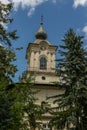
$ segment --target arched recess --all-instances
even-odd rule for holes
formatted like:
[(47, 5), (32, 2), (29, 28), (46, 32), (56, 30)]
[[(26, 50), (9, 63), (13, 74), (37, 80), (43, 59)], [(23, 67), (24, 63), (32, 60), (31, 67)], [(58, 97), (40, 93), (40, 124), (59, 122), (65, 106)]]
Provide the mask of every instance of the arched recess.
[(47, 58), (45, 56), (41, 56), (39, 60), (40, 64), (40, 69), (42, 70), (46, 70), (47, 68)]

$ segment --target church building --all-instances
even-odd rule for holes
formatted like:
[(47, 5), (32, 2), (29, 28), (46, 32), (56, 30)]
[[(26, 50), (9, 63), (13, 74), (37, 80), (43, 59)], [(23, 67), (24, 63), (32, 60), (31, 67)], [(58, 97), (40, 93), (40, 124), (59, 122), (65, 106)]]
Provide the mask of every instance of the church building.
[[(32, 43), (29, 43), (27, 50), (26, 58), (27, 58), (28, 63), (27, 74), (27, 78), (33, 71), (34, 75), (34, 88), (39, 91), (36, 95), (36, 96), (38, 99), (36, 103), (38, 104), (42, 104), (43, 103), (49, 106), (49, 107), (53, 107), (54, 105), (52, 100), (51, 98), (48, 102), (47, 97), (48, 97), (60, 94), (62, 91), (61, 89), (55, 86), (55, 82), (58, 82), (59, 80), (59, 79), (56, 72), (56, 52), (58, 47), (54, 45), (51, 44), (47, 39), (47, 34), (44, 29), (43, 24), (43, 19), (41, 18), (40, 26), (35, 35), (36, 40)], [(44, 130), (51, 130), (48, 125), (49, 121), (51, 117), (49, 116), (51, 116), (48, 112), (44, 115), (42, 116), (46, 117), (41, 121), (41, 126), (43, 129)]]

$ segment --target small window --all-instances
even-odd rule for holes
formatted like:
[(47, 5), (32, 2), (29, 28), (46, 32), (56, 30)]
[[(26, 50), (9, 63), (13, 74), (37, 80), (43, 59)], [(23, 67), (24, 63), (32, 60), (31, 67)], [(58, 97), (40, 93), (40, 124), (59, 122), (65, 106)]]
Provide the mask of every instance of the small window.
[(43, 128), (46, 128), (46, 124), (43, 124)]
[(53, 130), (50, 128), (52, 127), (48, 125), (50, 124), (43, 124), (43, 130)]
[(40, 60), (40, 69), (44, 69), (42, 70), (47, 69), (47, 61), (45, 57), (41, 57)]
[(45, 76), (42, 76), (42, 80), (45, 80), (46, 79)]

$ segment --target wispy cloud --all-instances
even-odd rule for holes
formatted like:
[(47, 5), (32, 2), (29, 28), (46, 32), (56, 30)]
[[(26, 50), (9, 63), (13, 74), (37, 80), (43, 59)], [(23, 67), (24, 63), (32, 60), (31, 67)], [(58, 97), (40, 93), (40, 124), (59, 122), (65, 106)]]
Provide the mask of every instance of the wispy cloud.
[(14, 6), (14, 10), (16, 10), (17, 11), (19, 6), (23, 7), (21, 8), (23, 9), (28, 8), (29, 10), (28, 12), (28, 16), (32, 15), (36, 8), (38, 6), (44, 3), (49, 1), (53, 3), (56, 3), (56, 0), (0, 0), (2, 3), (7, 4), (10, 2), (12, 2)]
[(17, 10), (19, 6), (21, 6), (23, 10), (24, 9), (27, 7), (29, 8), (28, 16), (29, 15), (31, 15), (34, 11), (36, 7), (44, 3), (45, 2), (49, 1), (47, 0), (10, 0), (13, 2), (15, 10), (16, 9)]
[(74, 2), (73, 7), (76, 8), (79, 6), (83, 6), (83, 7), (87, 6), (87, 0), (74, 0)]

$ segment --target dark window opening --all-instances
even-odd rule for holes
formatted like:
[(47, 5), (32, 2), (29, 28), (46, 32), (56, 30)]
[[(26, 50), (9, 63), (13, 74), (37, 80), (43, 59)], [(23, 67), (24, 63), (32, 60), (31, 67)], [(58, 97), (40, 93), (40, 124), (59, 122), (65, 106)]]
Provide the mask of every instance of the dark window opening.
[(44, 69), (42, 70), (47, 69), (47, 61), (45, 57), (41, 57), (40, 60), (40, 69)]
[(46, 79), (45, 76), (42, 76), (42, 80), (45, 80)]
[(46, 124), (43, 124), (43, 128), (46, 128)]

